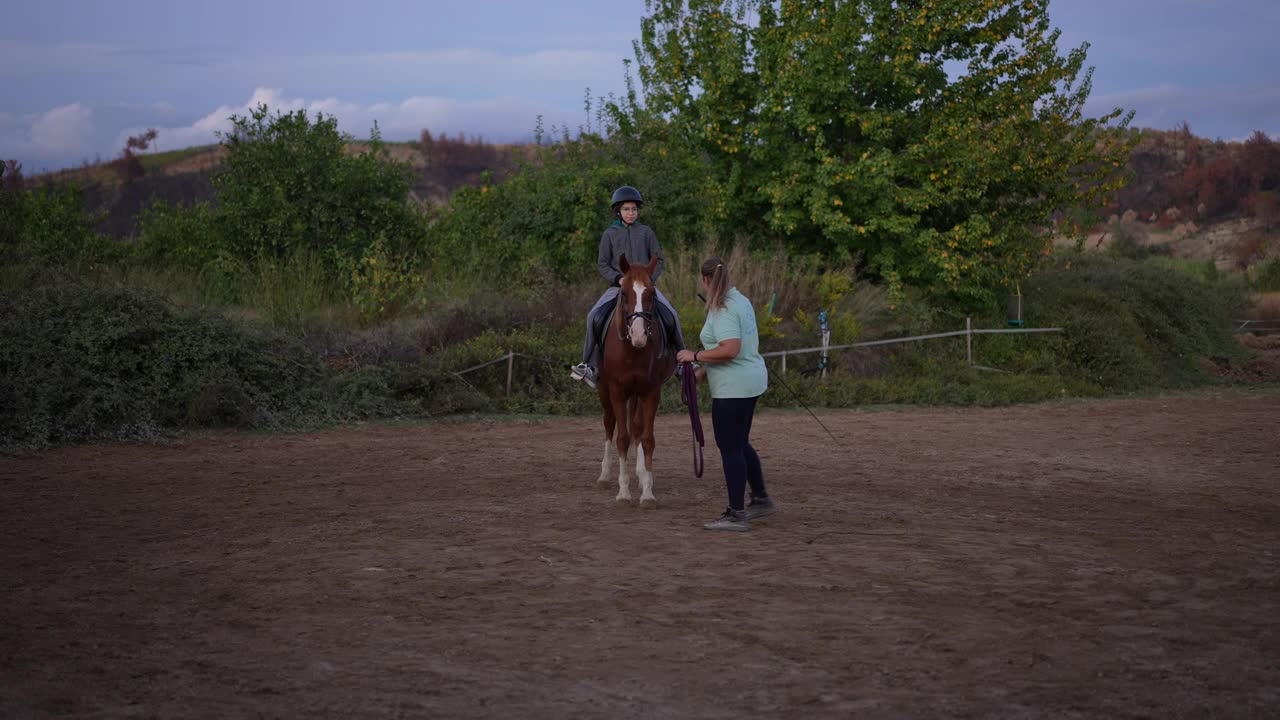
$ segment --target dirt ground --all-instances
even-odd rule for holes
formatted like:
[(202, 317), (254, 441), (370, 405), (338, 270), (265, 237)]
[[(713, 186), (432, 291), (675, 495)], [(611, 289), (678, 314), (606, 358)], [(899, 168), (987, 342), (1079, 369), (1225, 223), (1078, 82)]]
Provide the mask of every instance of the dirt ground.
[(1275, 387), (1154, 399), (1076, 402), (995, 409), (887, 409), (820, 413), (838, 444), (804, 413), (762, 412), (753, 431), (780, 512), (741, 535), (700, 529), (725, 505), (719, 461), (712, 443), (703, 479), (693, 478), (687, 417), (660, 416), (656, 511), (614, 506), (615, 488), (596, 487), (600, 447), (596, 419), (428, 424), (272, 435), (222, 434), (166, 444), (78, 447), (0, 461), (0, 717), (447, 717), (451, 718), (1022, 717), (1277, 717), (1280, 711), (1280, 392)]
[(1251, 351), (1251, 355), (1248, 359), (1234, 361), (1224, 357), (1206, 358), (1202, 360), (1202, 366), (1207, 372), (1229, 380), (1236, 384), (1280, 384), (1280, 334), (1262, 335), (1251, 333), (1244, 333), (1235, 336), (1240, 343)]

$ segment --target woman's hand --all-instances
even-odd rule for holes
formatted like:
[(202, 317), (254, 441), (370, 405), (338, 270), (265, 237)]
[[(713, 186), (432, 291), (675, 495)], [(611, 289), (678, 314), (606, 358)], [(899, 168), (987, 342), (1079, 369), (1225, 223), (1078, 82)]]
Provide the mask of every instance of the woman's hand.
[(676, 358), (678, 362), (682, 362), (691, 363), (695, 361), (695, 352), (686, 349), (678, 351)]

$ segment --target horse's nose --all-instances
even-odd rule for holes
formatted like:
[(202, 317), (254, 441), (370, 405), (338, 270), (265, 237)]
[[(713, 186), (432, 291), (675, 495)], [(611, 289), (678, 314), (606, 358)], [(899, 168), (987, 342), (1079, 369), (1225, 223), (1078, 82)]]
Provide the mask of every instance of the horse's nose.
[(638, 348), (646, 347), (647, 339), (647, 335), (644, 322), (642, 318), (634, 318), (629, 326), (629, 338), (632, 345)]

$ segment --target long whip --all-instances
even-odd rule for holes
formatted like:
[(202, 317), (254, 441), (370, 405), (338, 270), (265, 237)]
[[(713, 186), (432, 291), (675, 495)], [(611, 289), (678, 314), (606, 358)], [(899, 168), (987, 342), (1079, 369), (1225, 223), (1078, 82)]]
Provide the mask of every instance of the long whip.
[(796, 400), (827, 433), (834, 441), (839, 442), (839, 440), (803, 401), (795, 391), (771, 368), (766, 363), (766, 367), (768, 368), (770, 375), (785, 387)]
[[(779, 382), (826, 432), (834, 441), (839, 442), (839, 439), (832, 433), (803, 401), (795, 391), (771, 368), (765, 363), (770, 375)], [(707, 298), (701, 293), (694, 293), (704, 304)], [(773, 300), (771, 298), (770, 305), (770, 311), (772, 311)], [(692, 412), (697, 412), (695, 407)]]

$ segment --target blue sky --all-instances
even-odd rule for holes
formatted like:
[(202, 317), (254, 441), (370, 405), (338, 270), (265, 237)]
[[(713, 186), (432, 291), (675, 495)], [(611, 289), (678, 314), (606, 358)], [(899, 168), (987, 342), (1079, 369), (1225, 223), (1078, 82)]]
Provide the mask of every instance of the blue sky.
[[(397, 0), (308, 0), (304, 2), (224, 0), (214, 3), (150, 0), (110, 3), (99, 0), (0, 0), (0, 158), (17, 158), (30, 173), (115, 156), (130, 134), (155, 126), (160, 150), (213, 142), (229, 116), (263, 101), (275, 108), (321, 110), (336, 115), (344, 130), (363, 137), (376, 118), (388, 140), (411, 139), (422, 131), (476, 134), (494, 141), (527, 140), (540, 113), (546, 124), (577, 126), (584, 122), (583, 95), (623, 91), (623, 60), (631, 57), (645, 0), (543, 0), (532, 2)], [(1089, 41), (1088, 64), (1096, 66), (1090, 113), (1096, 116), (1118, 105), (1136, 111), (1135, 126), (1169, 129), (1187, 121), (1195, 133), (1212, 138), (1241, 139), (1258, 130), (1280, 137), (1280, 44), (1280, 0), (1050, 0), (1050, 18), (1062, 31), (1060, 53)]]

